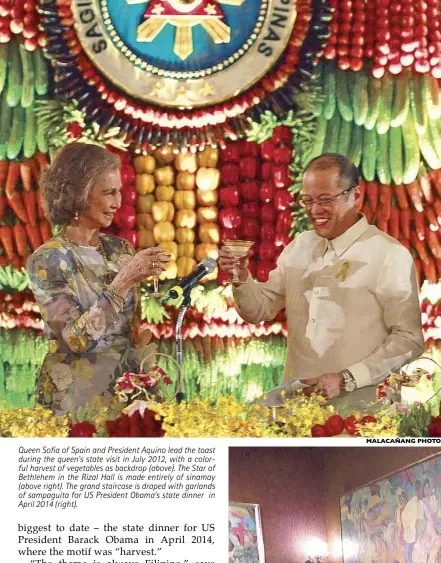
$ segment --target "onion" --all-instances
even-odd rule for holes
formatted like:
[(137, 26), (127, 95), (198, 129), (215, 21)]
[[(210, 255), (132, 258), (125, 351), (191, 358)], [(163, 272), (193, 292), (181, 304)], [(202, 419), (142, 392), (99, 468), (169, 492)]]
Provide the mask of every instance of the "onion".
[(430, 66), (429, 61), (424, 59), (420, 59), (415, 62), (415, 70), (420, 73), (428, 73), (430, 70)]
[(10, 41), (12, 34), (10, 30), (11, 29), (5, 29), (0, 31), (0, 43), (7, 43)]
[(405, 53), (407, 54), (402, 54), (400, 58), (400, 61), (403, 67), (410, 67), (413, 63), (414, 62), (414, 58), (413, 54), (409, 53)]
[(27, 51), (31, 52), (35, 51), (38, 45), (37, 40), (34, 38), (24, 39), (24, 46)]
[(398, 60), (397, 62), (389, 63), (388, 69), (391, 74), (396, 75), (400, 74), (402, 72), (403, 68), (403, 67)]
[(30, 39), (37, 36), (38, 32), (38, 30), (36, 26), (30, 25), (29, 26), (25, 26), (23, 30), (23, 37), (26, 39)]
[(17, 34), (17, 35), (22, 33), (23, 31), (24, 25), (22, 20), (17, 18), (10, 21), (10, 29), (12, 33)]

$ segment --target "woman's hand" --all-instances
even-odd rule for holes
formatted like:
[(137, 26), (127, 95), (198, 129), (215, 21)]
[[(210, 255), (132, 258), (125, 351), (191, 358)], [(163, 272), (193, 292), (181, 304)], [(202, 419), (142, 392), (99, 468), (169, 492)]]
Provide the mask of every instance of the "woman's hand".
[(132, 258), (117, 275), (111, 284), (122, 293), (126, 295), (131, 288), (139, 282), (151, 276), (160, 276), (167, 266), (171, 257), (167, 254), (165, 249), (158, 247), (152, 247), (138, 252)]
[(235, 257), (232, 253), (227, 250), (225, 246), (220, 249), (219, 256), (218, 265), (221, 270), (227, 273), (232, 274), (236, 271), (237, 274), (240, 281), (246, 281), (248, 274), (248, 267), (249, 259), (248, 255), (239, 259)]

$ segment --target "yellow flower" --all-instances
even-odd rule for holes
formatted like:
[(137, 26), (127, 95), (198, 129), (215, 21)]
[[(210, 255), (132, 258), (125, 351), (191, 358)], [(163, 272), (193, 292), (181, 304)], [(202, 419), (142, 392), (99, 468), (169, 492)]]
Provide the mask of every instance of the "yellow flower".
[(5, 437), (64, 437), (68, 436), (69, 430), (69, 425), (67, 417), (55, 417), (51, 411), (38, 404), (34, 409), (17, 409), (0, 412), (0, 436)]

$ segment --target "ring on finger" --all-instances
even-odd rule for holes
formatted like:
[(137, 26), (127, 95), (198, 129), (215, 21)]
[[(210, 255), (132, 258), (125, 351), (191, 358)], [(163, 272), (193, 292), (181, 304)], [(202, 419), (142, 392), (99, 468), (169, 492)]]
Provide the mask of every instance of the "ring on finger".
[(153, 261), (151, 265), (151, 268), (154, 270), (159, 268), (159, 266), (158, 262), (154, 261)]

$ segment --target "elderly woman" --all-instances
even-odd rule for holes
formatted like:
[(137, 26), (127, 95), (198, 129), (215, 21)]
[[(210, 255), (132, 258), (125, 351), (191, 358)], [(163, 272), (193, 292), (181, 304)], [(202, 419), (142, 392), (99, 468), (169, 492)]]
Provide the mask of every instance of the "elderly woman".
[(150, 248), (137, 253), (129, 243), (118, 237), (100, 234), (100, 229), (108, 227), (121, 204), (121, 184), (118, 158), (101, 147), (74, 142), (58, 151), (51, 166), (42, 179), (43, 203), (51, 222), (62, 227), (60, 233), (44, 244), (29, 258), (28, 267), (32, 290), (39, 305), (45, 324), (45, 332), (50, 340), (50, 348), (40, 372), (39, 383), (40, 402), (49, 407), (57, 414), (62, 414), (90, 402), (92, 398), (111, 390), (116, 377), (127, 369), (137, 370), (145, 352), (146, 335), (139, 334), (139, 318), (136, 313), (139, 302), (139, 282), (149, 276), (162, 274), (170, 258), (162, 248)]

